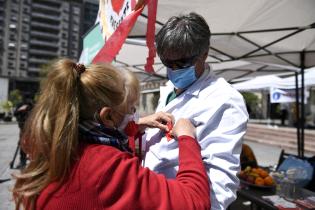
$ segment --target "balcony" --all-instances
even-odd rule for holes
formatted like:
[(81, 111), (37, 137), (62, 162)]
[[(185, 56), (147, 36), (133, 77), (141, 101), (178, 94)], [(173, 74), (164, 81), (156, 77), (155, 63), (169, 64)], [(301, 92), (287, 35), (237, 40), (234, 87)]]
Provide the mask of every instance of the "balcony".
[(28, 67), (28, 71), (31, 72), (39, 72), (40, 68), (38, 67), (39, 68), (33, 67)]
[(32, 17), (37, 18), (38, 18), (46, 20), (51, 20), (56, 22), (60, 21), (60, 15), (44, 14), (37, 12), (32, 12)]
[(29, 60), (29, 64), (36, 64), (34, 63), (42, 65), (47, 63), (51, 60), (50, 59), (46, 59), (36, 58), (30, 58)]
[[(46, 5), (50, 7), (55, 8), (57, 9), (61, 7), (61, 3), (56, 1), (51, 1), (53, 0), (48, 1), (46, 0), (44, 3)], [(43, 2), (42, 0), (33, 0), (33, 4), (35, 3), (39, 4), (43, 4)]]
[(40, 55), (38, 56), (45, 55), (57, 57), (58, 53), (57, 50), (53, 52), (51, 51), (42, 50), (42, 48), (38, 49), (30, 49), (29, 52), (29, 56), (36, 55)]
[(43, 23), (35, 21), (34, 22), (32, 19), (31, 26), (35, 26), (49, 29), (54, 29), (59, 31), (60, 30), (59, 25), (54, 25), (46, 23)]
[(58, 42), (46, 41), (32, 40), (31, 38), (30, 43), (30, 44), (35, 45), (41, 46), (43, 47), (48, 46), (46, 47), (51, 47), (57, 49), (58, 49)]
[(39, 8), (44, 10), (48, 10), (54, 12), (58, 11), (59, 13), (59, 8), (54, 7), (45, 5), (43, 4), (35, 3), (35, 2), (32, 4), (33, 8)]
[(39, 37), (46, 38), (47, 38), (53, 41), (58, 41), (59, 39), (57, 35), (56, 37), (56, 34), (49, 33), (36, 31), (31, 31), (30, 33), (32, 37), (36, 37), (41, 38)]

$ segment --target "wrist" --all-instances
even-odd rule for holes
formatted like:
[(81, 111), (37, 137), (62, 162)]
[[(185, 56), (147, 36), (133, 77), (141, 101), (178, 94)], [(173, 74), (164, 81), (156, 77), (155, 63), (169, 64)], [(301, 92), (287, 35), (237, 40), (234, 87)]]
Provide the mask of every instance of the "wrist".
[(143, 118), (139, 118), (138, 123), (137, 123), (139, 127), (139, 131), (140, 133), (144, 132), (144, 131), (147, 127), (146, 123), (145, 125), (145, 120)]
[(196, 140), (195, 136), (189, 135), (181, 135), (176, 138), (179, 140), (184, 140), (188, 139), (192, 140)]

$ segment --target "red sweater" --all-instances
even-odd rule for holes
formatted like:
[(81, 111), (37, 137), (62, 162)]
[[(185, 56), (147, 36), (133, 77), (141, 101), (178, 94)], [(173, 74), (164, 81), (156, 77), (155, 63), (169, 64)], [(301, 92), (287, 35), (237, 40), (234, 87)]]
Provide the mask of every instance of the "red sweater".
[(84, 146), (82, 155), (73, 168), (70, 176), (68, 180), (58, 191), (53, 192), (56, 187), (56, 183), (52, 183), (45, 188), (38, 197), (36, 205), (36, 210), (101, 210), (105, 209), (120, 210), (124, 209), (133, 210), (138, 210), (142, 209), (149, 210), (153, 209), (166, 210), (210, 209), (210, 192), (208, 180), (201, 158), (199, 144), (192, 138), (188, 136), (181, 136), (178, 141), (179, 147), (179, 170), (175, 179), (171, 180), (162, 175), (157, 174), (146, 168), (141, 167), (137, 157), (134, 157), (127, 153), (122, 152), (113, 147), (109, 146), (92, 144)]

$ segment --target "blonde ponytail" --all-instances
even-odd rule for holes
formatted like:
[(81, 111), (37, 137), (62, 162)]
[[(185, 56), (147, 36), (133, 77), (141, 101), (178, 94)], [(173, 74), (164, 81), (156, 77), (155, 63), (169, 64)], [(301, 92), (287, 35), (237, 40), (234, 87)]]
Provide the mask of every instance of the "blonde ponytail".
[(51, 182), (56, 181), (61, 184), (66, 179), (77, 156), (78, 146), (78, 128), (79, 118), (92, 119), (96, 111), (105, 106), (115, 107), (121, 104), (125, 98), (124, 81), (116, 69), (110, 65), (92, 65), (83, 72), (77, 72), (75, 69), (75, 63), (68, 59), (57, 60), (51, 67), (50, 71), (45, 81), (42, 85), (39, 98), (26, 124), (24, 136), (29, 146), (29, 154), (31, 161), (23, 171), (19, 174), (15, 174), (16, 181), (13, 192), (17, 210), (22, 205), (26, 208), (33, 209), (38, 195)]

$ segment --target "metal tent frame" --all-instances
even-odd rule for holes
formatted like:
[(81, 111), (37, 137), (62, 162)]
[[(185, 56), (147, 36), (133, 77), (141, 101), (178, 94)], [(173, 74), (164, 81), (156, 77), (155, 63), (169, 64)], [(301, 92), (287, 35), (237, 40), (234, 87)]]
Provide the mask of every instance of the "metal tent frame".
[[(315, 55), (315, 50), (309, 50), (305, 49), (301, 51), (274, 52), (268, 49), (267, 48), (296, 35), (304, 31), (315, 29), (315, 23), (300, 27), (293, 27), (277, 28), (258, 30), (252, 30), (235, 32), (225, 33), (212, 33), (212, 39), (223, 36), (236, 37), (249, 44), (255, 47), (256, 49), (250, 51), (240, 56), (234, 56), (225, 51), (210, 45), (208, 57), (215, 60), (207, 63), (218, 63), (241, 60), (248, 61), (252, 61), (253, 58), (258, 59), (264, 56), (272, 56), (287, 64), (286, 71), (293, 72), (291, 67), (295, 67), (294, 74), (296, 78), (296, 96), (297, 118), (298, 119), (297, 126), (297, 138), (298, 154), (300, 157), (304, 157), (304, 131), (305, 127), (304, 123), (305, 119), (304, 94), (305, 87), (304, 84), (304, 70), (315, 65), (306, 65), (305, 58), (307, 56)], [(271, 33), (274, 32), (288, 32), (288, 33), (268, 43), (261, 45), (247, 37), (245, 35), (264, 33)], [(129, 35), (127, 43), (139, 45), (144, 45), (145, 35)], [(230, 80), (230, 82), (241, 77), (250, 76), (254, 71), (239, 68), (238, 70), (246, 72)], [(267, 71), (268, 67), (277, 66), (266, 62), (265, 65), (258, 67), (254, 72)], [(284, 57), (284, 55), (300, 55), (299, 63), (296, 63)], [(131, 65), (131, 67), (144, 72), (144, 64)], [(156, 74), (149, 74), (145, 81), (149, 80), (150, 77), (165, 78), (165, 75), (164, 77), (155, 73)], [(299, 92), (298, 76), (299, 72), (301, 75), (301, 87)], [(221, 69), (218, 75), (235, 68), (229, 69)], [(164, 24), (156, 19), (156, 25), (160, 27)], [(141, 17), (147, 19), (147, 15), (141, 13)], [(299, 103), (299, 95), (301, 95), (301, 103)], [(158, 65), (163, 65), (160, 63), (155, 63)], [(264, 53), (257, 54), (257, 52), (262, 52)], [(159, 67), (157, 73), (162, 67)], [(126, 64), (126, 66), (130, 66), (130, 65)]]

